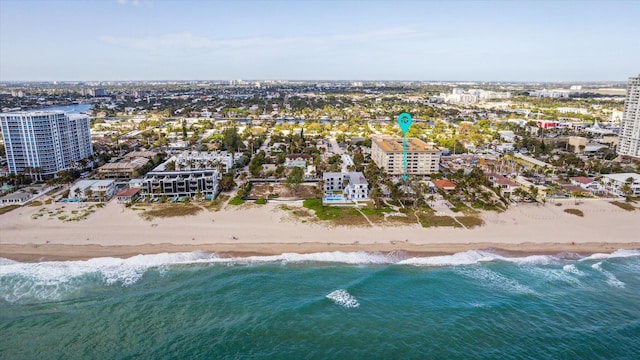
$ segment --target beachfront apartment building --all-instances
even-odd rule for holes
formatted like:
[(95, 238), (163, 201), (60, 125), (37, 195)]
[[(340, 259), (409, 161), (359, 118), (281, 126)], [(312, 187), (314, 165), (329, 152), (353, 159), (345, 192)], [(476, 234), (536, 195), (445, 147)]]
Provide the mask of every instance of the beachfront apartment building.
[(640, 175), (635, 173), (618, 173), (616, 174), (608, 174), (604, 175), (600, 181), (604, 187), (610, 194), (618, 196), (626, 196), (624, 189), (625, 185), (629, 186), (632, 196), (640, 196)]
[(640, 75), (637, 77), (631, 77), (628, 82), (627, 91), (622, 118), (620, 126), (619, 141), (617, 151), (619, 155), (637, 158), (640, 158)]
[(218, 191), (219, 173), (217, 169), (197, 169), (166, 171), (162, 170), (158, 171), (155, 169), (145, 175), (144, 179), (141, 180), (140, 185), (141, 192), (146, 196), (154, 198), (165, 196), (169, 198), (193, 197), (199, 194), (206, 198), (214, 198)]
[(200, 152), (196, 151), (184, 151), (172, 157), (168, 161), (161, 165), (161, 169), (164, 169), (164, 165), (170, 163), (174, 164), (175, 169), (179, 170), (192, 169), (219, 169), (220, 172), (228, 172), (233, 166), (236, 159), (233, 154), (225, 151)]
[(66, 114), (62, 111), (33, 111), (0, 113), (0, 126), (5, 146), (9, 172), (15, 174), (23, 173), (30, 175), (35, 179), (51, 177), (60, 171), (72, 168), (79, 161), (89, 157), (94, 153), (91, 141), (89, 117), (81, 114)]
[(361, 172), (323, 172), (324, 193), (328, 195), (337, 195), (342, 194), (346, 200), (353, 201), (365, 201), (369, 199), (369, 192), (367, 180)]
[[(441, 152), (439, 149), (420, 140), (415, 138), (407, 138), (407, 167), (406, 171), (407, 175), (427, 175), (429, 174), (439, 172)], [(403, 154), (403, 138), (373, 138), (372, 142), (371, 159), (375, 162), (377, 166), (384, 170), (391, 175), (400, 175), (404, 174)]]
[(231, 169), (234, 163), (234, 157), (231, 153), (223, 152), (207, 152), (185, 151), (172, 157), (149, 172), (141, 179), (134, 179), (129, 182), (130, 188), (139, 188), (142, 196), (149, 198), (159, 198), (163, 196), (173, 199), (200, 195), (210, 199), (217, 195), (219, 182), (222, 174)]

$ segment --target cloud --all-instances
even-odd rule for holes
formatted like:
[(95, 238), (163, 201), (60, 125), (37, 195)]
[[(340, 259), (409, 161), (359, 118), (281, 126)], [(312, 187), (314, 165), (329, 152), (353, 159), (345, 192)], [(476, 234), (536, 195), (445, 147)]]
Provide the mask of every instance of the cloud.
[(326, 45), (330, 46), (337, 45), (365, 43), (374, 41), (407, 39), (426, 36), (408, 27), (375, 30), (350, 34), (339, 34), (301, 37), (253, 37), (230, 39), (214, 39), (204, 36), (195, 35), (189, 32), (171, 33), (158, 36), (138, 37), (125, 37), (101, 36), (99, 40), (109, 44), (156, 53), (164, 53), (188, 50), (261, 48), (285, 48), (293, 46)]

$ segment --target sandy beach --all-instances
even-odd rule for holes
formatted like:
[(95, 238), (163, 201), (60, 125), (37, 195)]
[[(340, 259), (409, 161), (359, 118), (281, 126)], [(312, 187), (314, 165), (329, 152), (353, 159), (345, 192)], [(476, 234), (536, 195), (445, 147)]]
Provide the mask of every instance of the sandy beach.
[[(563, 252), (574, 252), (582, 254), (609, 253), (618, 249), (640, 249), (638, 237), (640, 211), (629, 212), (602, 200), (587, 200), (579, 204), (569, 201), (560, 206), (527, 204), (515, 206), (503, 213), (485, 212), (482, 216), (486, 225), (475, 229), (441, 228), (423, 228), (419, 225), (389, 226), (378, 225), (357, 227), (333, 226), (323, 222), (304, 222), (279, 207), (279, 203), (270, 203), (261, 206), (249, 204), (238, 207), (230, 206), (216, 212), (203, 211), (193, 216), (144, 220), (138, 212), (113, 201), (81, 221), (63, 222), (55, 217), (33, 216), (39, 212), (52, 211), (80, 211), (86, 204), (52, 204), (39, 207), (23, 207), (0, 216), (0, 257), (23, 261), (78, 259), (107, 256), (120, 257), (167, 252), (187, 252), (199, 250), (231, 256), (266, 255), (292, 252), (301, 253), (336, 251), (361, 251), (384, 252), (401, 251), (431, 255), (448, 254), (474, 249), (492, 249), (513, 254), (555, 254)], [(580, 209), (584, 214), (584, 218), (563, 212), (568, 208)], [(299, 202), (287, 206), (302, 206)]]

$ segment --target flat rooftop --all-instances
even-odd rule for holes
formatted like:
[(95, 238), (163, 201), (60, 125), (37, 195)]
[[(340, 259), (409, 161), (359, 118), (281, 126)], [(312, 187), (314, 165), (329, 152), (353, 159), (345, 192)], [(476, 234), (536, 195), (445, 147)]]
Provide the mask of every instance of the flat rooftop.
[[(379, 138), (372, 140), (385, 152), (403, 152), (403, 138)], [(438, 152), (438, 150), (423, 141), (416, 138), (407, 138), (407, 152)]]

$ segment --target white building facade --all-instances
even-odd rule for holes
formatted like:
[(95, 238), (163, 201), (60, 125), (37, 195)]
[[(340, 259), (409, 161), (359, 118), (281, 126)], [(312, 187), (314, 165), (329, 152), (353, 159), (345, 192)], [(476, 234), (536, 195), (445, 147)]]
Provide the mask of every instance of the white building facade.
[(31, 174), (35, 171), (39, 176), (51, 176), (60, 171), (72, 168), (74, 163), (93, 155), (93, 149), (91, 141), (89, 116), (77, 114), (68, 115), (61, 111), (31, 111), (29, 112), (0, 113), (0, 123), (6, 150), (8, 165), (10, 173), (27, 173)]
[(331, 195), (342, 194), (348, 201), (364, 201), (369, 200), (369, 195), (368, 183), (364, 176), (361, 172), (327, 172), (323, 174), (324, 188), (324, 193)]
[(603, 175), (601, 182), (605, 189), (610, 193), (614, 195), (621, 196), (625, 196), (623, 189), (625, 185), (629, 185), (632, 193), (631, 196), (640, 196), (640, 175), (633, 173), (619, 173), (617, 174), (611, 174)]
[(636, 77), (629, 78), (627, 89), (627, 94), (625, 102), (623, 114), (620, 127), (619, 140), (617, 151), (619, 155), (640, 158), (640, 75)]
[(85, 200), (106, 200), (111, 198), (116, 193), (116, 185), (114, 180), (79, 180), (71, 187), (68, 196), (70, 199)]

